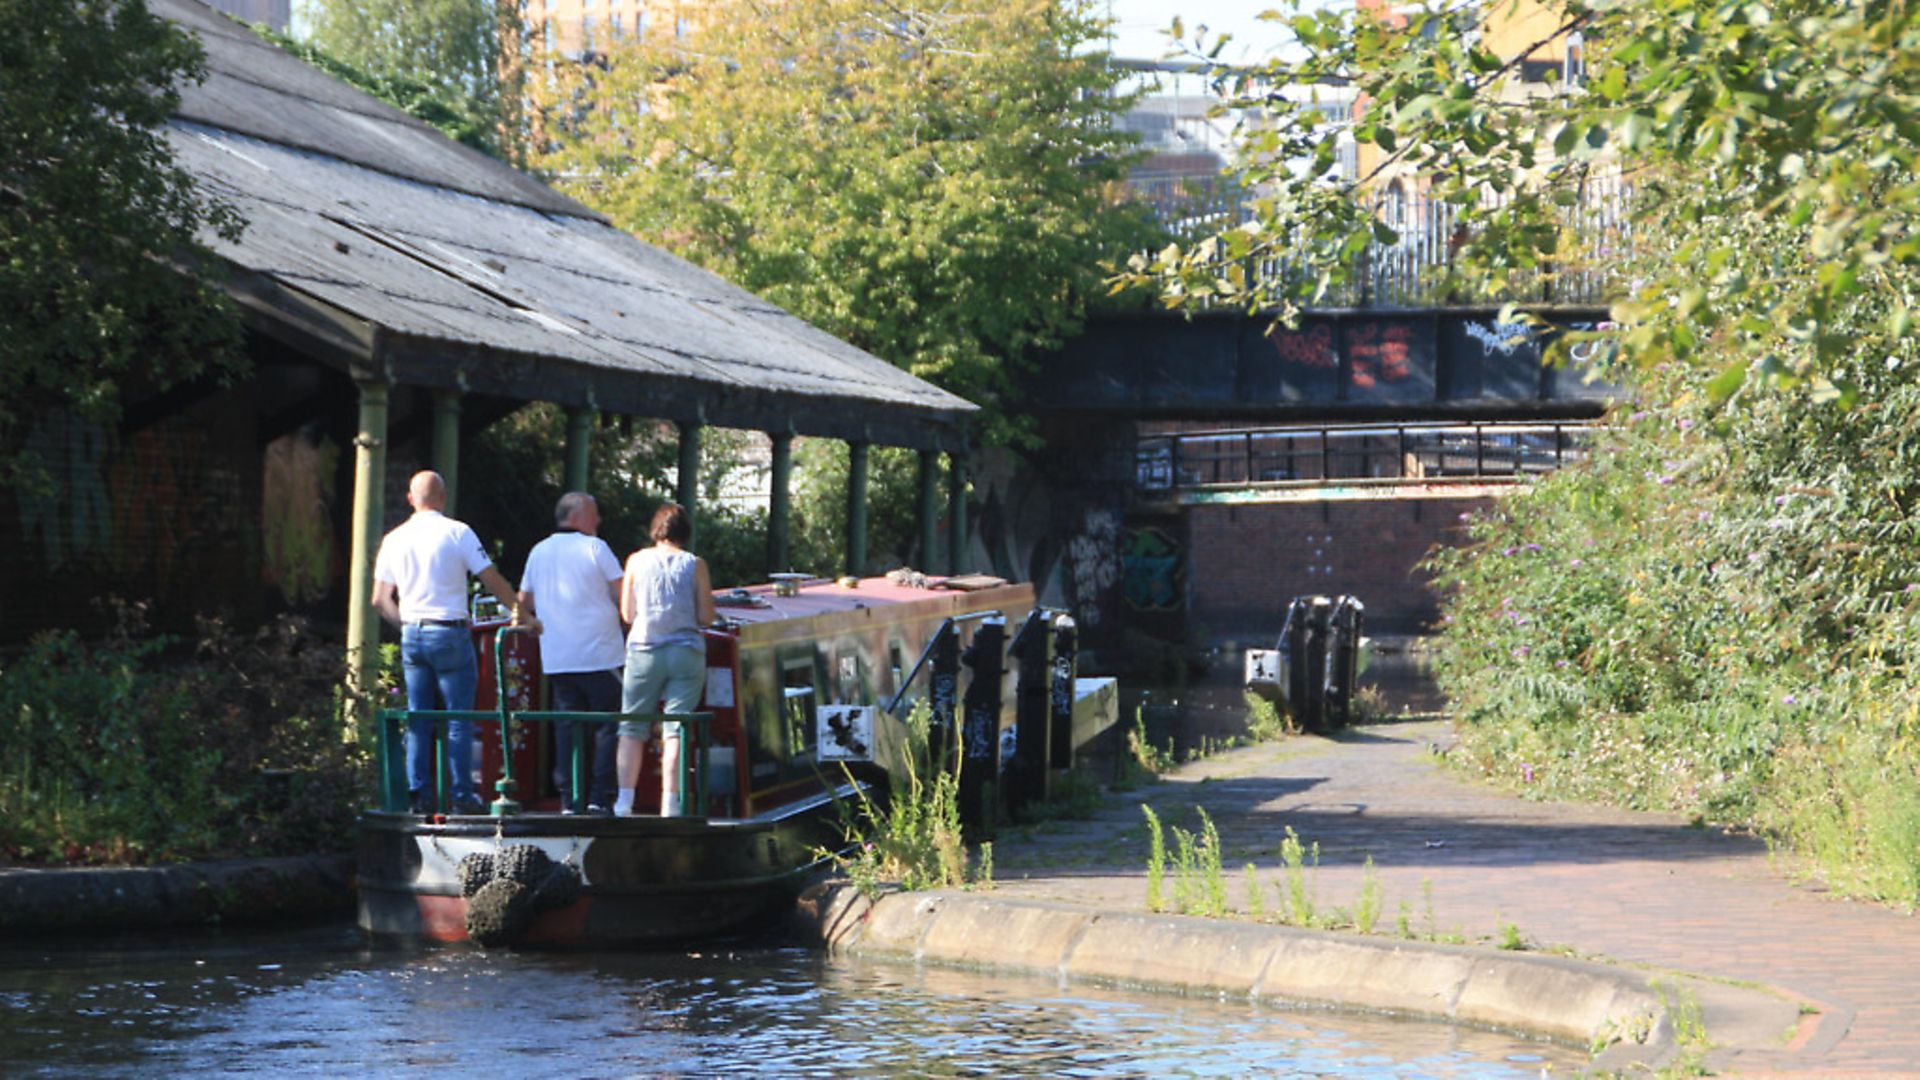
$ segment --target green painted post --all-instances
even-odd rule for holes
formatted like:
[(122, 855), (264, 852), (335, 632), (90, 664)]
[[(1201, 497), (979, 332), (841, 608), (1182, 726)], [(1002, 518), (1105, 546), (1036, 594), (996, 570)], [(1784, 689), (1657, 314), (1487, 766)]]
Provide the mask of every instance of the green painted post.
[[(689, 523), (696, 538), (698, 530), (698, 482), (701, 448), (701, 425), (696, 422), (677, 422), (679, 439), (678, 446), (678, 468), (676, 500), (686, 512)], [(691, 551), (695, 546), (691, 540), (688, 547)]]
[(769, 504), (766, 569), (769, 574), (790, 571), (791, 486), (793, 437), (791, 433), (772, 433)]
[(355, 438), (355, 465), (353, 502), (351, 511), (347, 649), (349, 691), (358, 697), (355, 710), (356, 736), (363, 744), (375, 735), (371, 727), (377, 696), (380, 619), (371, 602), (373, 561), (380, 542), (384, 520), (384, 489), (389, 387), (384, 382), (358, 381), (359, 398), (358, 431)]
[(967, 458), (962, 452), (949, 452), (949, 517), (948, 526), (949, 542), (947, 568), (949, 574), (962, 574), (967, 545)]
[(857, 578), (866, 571), (867, 539), (867, 493), (870, 444), (863, 441), (849, 442), (849, 461), (846, 521), (847, 533), (846, 574)]
[(445, 514), (455, 516), (457, 505), (460, 447), (460, 424), (463, 394), (457, 390), (436, 390), (433, 395), (432, 456), (434, 470), (439, 472), (445, 482), (446, 496)]
[(588, 479), (591, 441), (596, 415), (595, 410), (585, 407), (569, 408), (565, 455), (565, 478), (564, 485), (566, 490), (584, 492), (588, 490)]
[(916, 505), (917, 529), (920, 549), (917, 562), (922, 571), (932, 572), (936, 564), (936, 554), (938, 543), (938, 491), (939, 469), (938, 452), (933, 450), (920, 450), (918, 456), (918, 496)]

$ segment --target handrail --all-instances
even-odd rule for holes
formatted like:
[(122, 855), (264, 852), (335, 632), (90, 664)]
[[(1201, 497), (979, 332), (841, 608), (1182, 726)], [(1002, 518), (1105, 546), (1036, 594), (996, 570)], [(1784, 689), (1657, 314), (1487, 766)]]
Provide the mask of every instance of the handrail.
[(1518, 480), (1558, 468), (1585, 455), (1598, 424), (1591, 421), (1533, 421), (1337, 423), (1169, 432), (1142, 436), (1136, 440), (1136, 486), (1151, 491), (1287, 488), (1415, 483), (1433, 485), (1484, 480)]
[[(378, 751), (382, 766), (382, 810), (397, 812), (407, 807), (407, 788), (399, 757), (390, 748), (401, 741), (407, 722), (418, 717), (434, 721), (436, 754), (435, 806), (444, 805), (446, 796), (445, 725), (448, 721), (502, 721), (501, 710), (426, 710), (386, 709), (377, 711)], [(705, 769), (699, 767), (711, 745), (711, 727), (716, 715), (711, 712), (676, 713), (622, 712), (603, 713), (550, 710), (510, 711), (511, 720), (541, 723), (605, 724), (626, 721), (653, 723), (678, 722), (693, 733), (691, 752), (681, 754), (682, 790), (694, 793), (692, 800), (683, 800), (683, 816), (703, 816), (688, 812), (689, 807), (705, 809), (707, 797)], [(584, 799), (584, 758), (587, 741), (576, 736), (573, 750), (574, 798), (577, 805)], [(503, 726), (502, 744), (503, 766), (510, 770), (512, 749), (508, 730)]]
[(928, 640), (917, 660), (903, 676), (894, 698), (881, 707), (889, 715), (895, 714), (899, 705), (913, 681), (930, 660), (935, 646), (942, 636), (959, 623), (1003, 615), (997, 608), (948, 617)]

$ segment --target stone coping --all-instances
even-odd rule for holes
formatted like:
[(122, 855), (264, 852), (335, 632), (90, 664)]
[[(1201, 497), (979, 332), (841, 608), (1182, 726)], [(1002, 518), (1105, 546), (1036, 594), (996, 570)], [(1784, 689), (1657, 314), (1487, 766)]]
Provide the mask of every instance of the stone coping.
[(1642, 972), (1562, 957), (1215, 919), (1122, 912), (956, 891), (887, 892), (872, 900), (847, 883), (832, 882), (810, 888), (798, 905), (801, 934), (829, 950), (925, 963), (1056, 975), (1064, 982), (1086, 981), (1167, 991), (1304, 1002), (1524, 1032), (1598, 1051), (1592, 1064), (1598, 1069), (1658, 1068), (1675, 1061), (1683, 1049), (1675, 1027), (1693, 1023), (1674, 1003), (1688, 1000), (1700, 1011), (1702, 1027), (1775, 1043), (1794, 1029), (1799, 1004), (1765, 991)]
[(346, 854), (229, 860), (144, 867), (0, 868), (0, 935), (11, 936), (61, 931), (90, 932), (271, 921), (301, 921), (352, 915), (355, 906), (352, 857)]

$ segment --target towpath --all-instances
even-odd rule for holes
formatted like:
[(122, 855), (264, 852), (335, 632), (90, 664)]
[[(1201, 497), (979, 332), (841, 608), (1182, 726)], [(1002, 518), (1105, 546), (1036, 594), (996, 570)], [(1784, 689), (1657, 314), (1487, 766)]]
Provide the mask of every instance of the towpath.
[(1448, 722), (1428, 720), (1355, 728), (1332, 738), (1307, 735), (1233, 751), (1184, 766), (1156, 783), (1108, 798), (1093, 819), (1005, 831), (995, 846), (997, 895), (1145, 911), (1147, 843), (1141, 804), (1151, 805), (1166, 824), (1197, 829), (1196, 806), (1208, 810), (1222, 838), (1230, 905), (1247, 909), (1244, 864), (1255, 863), (1267, 912), (1277, 910), (1285, 877), (1278, 851), (1287, 826), (1319, 850), (1319, 866), (1304, 872), (1317, 912), (1355, 908), (1371, 856), (1382, 902), (1377, 935), (1409, 930), (1416, 936), (1498, 943), (1513, 926), (1529, 948), (1563, 950), (1591, 959), (1769, 987), (1802, 1004), (1803, 1022), (1757, 1040), (1766, 1049), (1716, 1054), (1709, 1061), (1726, 1074), (1816, 1076), (1920, 1076), (1920, 925), (1913, 917), (1876, 906), (1837, 900), (1794, 877), (1758, 840), (1696, 827), (1677, 816), (1531, 801), (1493, 791), (1456, 775), (1435, 754), (1453, 739)]

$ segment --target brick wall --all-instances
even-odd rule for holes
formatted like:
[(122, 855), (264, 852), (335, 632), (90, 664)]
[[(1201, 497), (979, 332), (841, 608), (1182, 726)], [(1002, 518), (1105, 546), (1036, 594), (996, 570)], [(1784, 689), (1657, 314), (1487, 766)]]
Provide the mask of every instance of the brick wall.
[(1277, 634), (1287, 601), (1298, 594), (1353, 594), (1365, 604), (1371, 633), (1415, 633), (1437, 618), (1437, 599), (1419, 565), (1435, 545), (1453, 542), (1462, 535), (1461, 514), (1489, 505), (1490, 498), (1384, 499), (1241, 506), (1196, 506), (1188, 508), (1189, 640), (1197, 644), (1228, 638), (1248, 640)]

